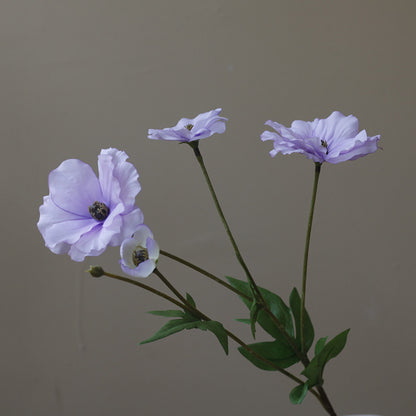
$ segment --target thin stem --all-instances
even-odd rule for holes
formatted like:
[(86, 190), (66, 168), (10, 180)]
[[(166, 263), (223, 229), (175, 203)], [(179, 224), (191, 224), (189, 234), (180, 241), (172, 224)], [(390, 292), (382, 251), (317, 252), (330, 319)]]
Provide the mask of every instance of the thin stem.
[(197, 160), (200, 166), (209, 189), (218, 213), (220, 217), (227, 234), (232, 245), (237, 259), (240, 264), (244, 270), (250, 284), (254, 291), (253, 295), (254, 294), (263, 305), (265, 303), (263, 298), (248, 268), (243, 258), (224, 215), (223, 211), (221, 207), (208, 173), (204, 163), (202, 155), (199, 149), (199, 142), (197, 141), (189, 142), (189, 144), (193, 150)]
[(168, 295), (160, 291), (140, 282), (136, 281), (132, 279), (121, 276), (106, 272), (104, 272), (104, 275), (113, 279), (125, 282), (135, 286), (139, 287), (167, 300), (172, 303), (182, 308), (183, 308), (183, 306), (180, 302)]
[(172, 254), (164, 250), (160, 250), (160, 254), (161, 254), (188, 267), (196, 271), (227, 288), (235, 293), (239, 296), (247, 300), (251, 301), (253, 299), (249, 296), (248, 296), (235, 288), (223, 280), (209, 272), (182, 258)]
[(189, 303), (187, 301), (180, 293), (166, 278), (157, 268), (152, 272), (157, 275), (168, 288), (177, 296), (179, 300), (185, 304)]
[(227, 234), (234, 249), (237, 259), (244, 270), (248, 279), (253, 295), (276, 325), (279, 330), (285, 337), (289, 344), (295, 352), (298, 357), (306, 367), (308, 365), (309, 361), (305, 353), (299, 350), (293, 340), (284, 328), (284, 326), (275, 315), (271, 312), (251, 274), (243, 258), (224, 215), (208, 173), (204, 163), (202, 155), (199, 149), (199, 141), (194, 141), (189, 143), (189, 144), (193, 150), (204, 176), (213, 199), (217, 210), (225, 228)]
[(306, 289), (307, 271), (309, 251), (310, 242), (314, 210), (317, 192), (318, 182), (322, 164), (316, 161), (315, 166), (315, 173), (314, 180), (311, 203), (309, 215), (305, 246), (303, 266), (302, 286), (301, 301), (300, 321), (301, 343), (301, 349), (303, 353), (305, 350), (304, 330), (305, 322), (305, 305)]
[(323, 406), (331, 416), (337, 416), (335, 411), (323, 387), (321, 386), (317, 386), (317, 389), (320, 395), (321, 399), (320, 401)]

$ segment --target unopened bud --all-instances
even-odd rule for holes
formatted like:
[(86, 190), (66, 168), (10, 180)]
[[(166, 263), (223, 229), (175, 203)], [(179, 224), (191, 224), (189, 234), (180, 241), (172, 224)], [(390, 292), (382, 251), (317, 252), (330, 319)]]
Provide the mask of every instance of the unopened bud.
[(86, 271), (89, 272), (91, 275), (92, 276), (97, 278), (100, 277), (104, 275), (104, 271), (102, 267), (100, 266), (90, 266), (90, 268)]

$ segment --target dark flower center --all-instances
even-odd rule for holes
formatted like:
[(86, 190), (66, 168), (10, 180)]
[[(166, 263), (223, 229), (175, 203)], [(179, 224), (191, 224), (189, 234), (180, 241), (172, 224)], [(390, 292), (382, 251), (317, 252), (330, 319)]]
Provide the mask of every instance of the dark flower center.
[(91, 217), (95, 219), (97, 221), (104, 221), (108, 216), (110, 212), (109, 208), (102, 202), (95, 201), (93, 204), (88, 207)]
[(133, 252), (132, 257), (133, 263), (134, 263), (136, 267), (140, 264), (149, 259), (147, 249), (139, 247), (141, 248), (139, 248)]
[(185, 126), (186, 130), (187, 128), (190, 132), (194, 126), (192, 124), (188, 124)]
[(322, 140), (321, 138), (321, 144), (326, 150), (326, 155), (328, 155), (328, 144), (326, 140)]

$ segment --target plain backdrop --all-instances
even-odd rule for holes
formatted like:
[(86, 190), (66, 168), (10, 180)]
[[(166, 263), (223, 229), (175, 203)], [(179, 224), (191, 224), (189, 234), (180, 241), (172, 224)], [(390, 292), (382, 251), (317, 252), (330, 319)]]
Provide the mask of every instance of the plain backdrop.
[[(339, 414), (374, 413), (386, 416), (414, 415), (415, 333), (415, 153), (415, 6), (413, 1), (361, 0), (342, 1), (144, 0), (2, 0), (0, 4), (0, 87), (1, 187), (0, 414), (10, 416), (217, 415), (240, 416), (260, 414), (323, 416), (324, 412), (311, 394), (300, 407), (290, 404), (288, 394), (295, 384), (278, 373), (260, 371), (243, 358), (232, 341), (227, 358), (212, 333), (186, 331), (153, 344), (137, 346), (162, 326), (166, 319), (145, 313), (150, 310), (171, 308), (167, 302), (131, 286), (105, 278), (93, 279), (85, 271), (90, 264), (100, 264), (111, 272), (120, 273), (118, 248), (110, 248), (99, 258), (88, 258), (81, 264), (48, 251), (36, 226), (43, 195), (48, 194), (47, 175), (65, 159), (78, 158), (95, 167), (100, 149), (112, 146), (126, 151), (139, 172), (142, 190), (136, 200), (161, 247), (196, 263), (220, 276), (244, 277), (225, 234), (191, 150), (183, 145), (147, 140), (147, 129), (174, 126), (179, 119), (220, 107), (228, 120), (226, 133), (201, 141), (201, 151), (239, 246), (259, 284), (279, 293), (286, 301), (293, 287), (300, 286), (304, 239), (313, 178), (313, 163), (301, 155), (269, 157), (270, 144), (259, 141), (266, 119), (289, 125), (295, 119), (325, 118), (334, 110), (357, 116), (369, 135), (381, 134), (381, 151), (356, 161), (323, 166), (317, 202), (310, 257), (307, 306), (315, 324), (316, 336), (331, 336), (352, 327), (345, 351), (326, 366), (325, 387)], [(247, 317), (247, 310), (233, 294), (199, 275), (163, 257), (158, 266), (182, 292), (191, 292), (201, 309), (251, 343), (249, 329), (234, 319)], [(146, 282), (162, 290), (155, 276)]]

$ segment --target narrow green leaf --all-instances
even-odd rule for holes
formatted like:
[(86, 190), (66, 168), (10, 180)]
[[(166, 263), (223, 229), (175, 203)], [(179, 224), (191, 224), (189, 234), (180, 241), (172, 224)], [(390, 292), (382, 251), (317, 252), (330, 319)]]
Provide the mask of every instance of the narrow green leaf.
[(346, 344), (349, 329), (344, 331), (335, 337), (325, 345), (322, 349), (311, 361), (309, 365), (305, 369), (302, 373), (304, 375), (309, 379), (309, 386), (312, 387), (315, 385), (323, 385), (323, 371), (326, 364), (329, 360), (335, 357), (342, 351)]
[(220, 322), (216, 321), (201, 321), (199, 326), (198, 324), (198, 328), (212, 332), (217, 338), (224, 350), (227, 356), (229, 351), (228, 346), (228, 336), (223, 326)]
[[(298, 357), (293, 352), (287, 345), (278, 343), (276, 340), (271, 342), (262, 342), (250, 344), (247, 346), (256, 353), (270, 362), (281, 368), (287, 368), (299, 361)], [(242, 347), (237, 348), (240, 353), (257, 367), (267, 371), (276, 371), (276, 368), (263, 362), (263, 361), (252, 354)]]
[[(276, 317), (289, 335), (293, 337), (294, 333), (293, 322), (290, 310), (279, 296), (266, 289), (258, 287), (261, 293), (270, 310)], [(285, 337), (277, 327), (273, 321), (264, 310), (260, 310), (258, 314), (257, 321), (263, 329), (279, 342), (287, 344), (287, 341)], [(252, 297), (250, 285), (245, 281), (226, 276), (227, 279), (232, 286), (251, 298)], [(250, 311), (253, 302), (241, 297), (240, 297)]]
[(255, 326), (261, 307), (254, 299), (250, 309), (250, 325), (253, 338), (255, 338), (256, 329)]
[[(289, 301), (291, 310), (294, 318), (296, 330), (296, 340), (299, 346), (301, 344), (301, 329), (300, 331), (301, 324), (300, 320), (301, 312), (301, 299), (298, 292), (296, 288), (294, 288), (290, 295)], [(308, 352), (313, 343), (314, 337), (314, 329), (308, 313), (306, 311), (304, 322), (304, 334), (305, 352)]]
[(148, 311), (149, 314), (160, 316), (169, 317), (184, 317), (184, 312), (180, 310), (158, 310), (154, 311)]
[(239, 318), (235, 319), (235, 320), (242, 323), (249, 324), (251, 323), (250, 319), (244, 318)]
[(290, 401), (294, 404), (301, 404), (306, 395), (308, 391), (308, 384), (304, 383), (293, 388), (289, 395)]
[(198, 324), (198, 321), (191, 322), (181, 319), (175, 319), (169, 321), (158, 331), (151, 337), (144, 341), (140, 342), (140, 345), (152, 342), (164, 338), (168, 336), (186, 329), (196, 328)]
[(325, 345), (326, 341), (328, 337), (321, 337), (317, 342), (315, 346), (315, 356), (319, 354), (322, 350)]
[(188, 302), (189, 303), (195, 308), (196, 306), (196, 304), (194, 300), (190, 294), (188, 293), (186, 293), (186, 299)]

